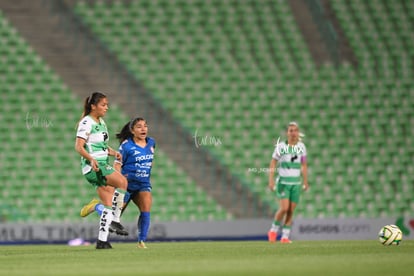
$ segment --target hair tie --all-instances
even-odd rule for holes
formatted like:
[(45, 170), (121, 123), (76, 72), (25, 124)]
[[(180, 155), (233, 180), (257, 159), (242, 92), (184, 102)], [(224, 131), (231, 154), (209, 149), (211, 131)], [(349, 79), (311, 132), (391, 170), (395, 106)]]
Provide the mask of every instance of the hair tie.
[(92, 101), (92, 99), (95, 93), (92, 93), (89, 97), (87, 104), (90, 105), (91, 105)]
[(134, 123), (136, 119), (137, 118), (135, 118), (131, 120), (129, 124), (129, 129), (132, 130), (134, 125)]

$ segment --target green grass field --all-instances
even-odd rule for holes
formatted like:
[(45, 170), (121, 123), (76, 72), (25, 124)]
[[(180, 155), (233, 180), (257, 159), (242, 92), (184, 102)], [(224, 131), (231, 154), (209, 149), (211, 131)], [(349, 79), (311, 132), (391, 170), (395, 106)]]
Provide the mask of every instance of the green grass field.
[(115, 275), (278, 275), (407, 275), (414, 275), (414, 240), (407, 240), (398, 246), (382, 246), (378, 241), (296, 241), (291, 244), (270, 244), (266, 241), (224, 242), (147, 242), (148, 249), (137, 249), (133, 243), (113, 243), (114, 250), (96, 250), (93, 245), (87, 246), (71, 247), (64, 245), (40, 245), (0, 246), (0, 275)]

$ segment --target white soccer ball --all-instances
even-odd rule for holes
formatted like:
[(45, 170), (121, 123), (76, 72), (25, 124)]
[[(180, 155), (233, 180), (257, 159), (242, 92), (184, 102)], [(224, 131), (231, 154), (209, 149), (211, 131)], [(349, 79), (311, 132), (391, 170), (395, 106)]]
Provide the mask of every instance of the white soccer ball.
[(383, 227), (382, 227), (378, 235), (379, 241), (384, 245), (399, 245), (402, 240), (402, 232), (398, 226), (394, 225), (387, 225)]

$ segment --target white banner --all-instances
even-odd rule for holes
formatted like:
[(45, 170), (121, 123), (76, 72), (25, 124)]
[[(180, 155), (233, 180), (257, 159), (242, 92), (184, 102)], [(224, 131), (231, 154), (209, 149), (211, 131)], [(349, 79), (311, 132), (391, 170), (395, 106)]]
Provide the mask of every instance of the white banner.
[[(297, 220), (292, 228), (292, 238), (300, 240), (364, 240), (377, 239), (379, 231), (384, 225), (391, 224), (396, 224), (396, 219), (324, 219), (310, 220), (300, 219), (302, 220)], [(399, 225), (405, 234), (406, 234), (404, 238), (413, 238), (414, 227), (409, 230), (409, 224)]]
[[(245, 220), (201, 222), (158, 222), (151, 225), (148, 240), (266, 240), (268, 231), (272, 223), (272, 219), (243, 219)], [(376, 239), (381, 227), (388, 224), (397, 224), (403, 232), (403, 239), (414, 239), (414, 219), (405, 218), (397, 220), (392, 219), (297, 219), (292, 226), (291, 239), (296, 240), (367, 240)], [(94, 242), (98, 234), (98, 227), (97, 223), (4, 223), (0, 224), (0, 243), (60, 243), (79, 238), (89, 241)], [(130, 241), (136, 241), (137, 231), (136, 223), (123, 224), (131, 234), (127, 237), (111, 236), (111, 240)]]

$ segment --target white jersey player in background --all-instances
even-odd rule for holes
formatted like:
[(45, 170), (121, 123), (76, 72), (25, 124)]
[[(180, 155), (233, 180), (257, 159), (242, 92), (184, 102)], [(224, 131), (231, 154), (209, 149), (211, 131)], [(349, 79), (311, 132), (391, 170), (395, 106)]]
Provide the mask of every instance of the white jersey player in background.
[[(269, 167), (269, 177), (268, 186), (271, 191), (276, 191), (277, 198), (279, 199), (279, 208), (275, 214), (274, 220), (268, 233), (268, 238), (269, 242), (276, 242), (278, 235), (282, 229), (280, 243), (291, 243), (289, 238), (293, 215), (296, 207), (299, 202), (301, 191), (309, 188), (307, 177), (306, 147), (300, 140), (299, 125), (295, 122), (289, 122), (287, 129), (287, 141), (282, 142), (278, 141), (274, 150)], [(277, 167), (277, 176), (275, 180), (275, 171)]]

